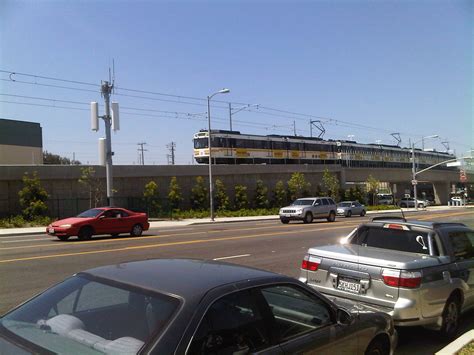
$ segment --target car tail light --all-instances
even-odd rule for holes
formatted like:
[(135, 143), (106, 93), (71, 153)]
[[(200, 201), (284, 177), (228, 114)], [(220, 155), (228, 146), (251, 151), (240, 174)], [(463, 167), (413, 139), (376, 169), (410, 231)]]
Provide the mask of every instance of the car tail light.
[(317, 271), (321, 262), (321, 258), (318, 258), (308, 254), (306, 254), (302, 262), (301, 268), (306, 270), (313, 271)]
[(421, 272), (402, 271), (390, 269), (384, 269), (382, 272), (382, 277), (385, 284), (389, 286), (395, 287), (412, 288), (416, 288), (420, 286), (421, 282), (421, 276), (422, 278)]
[(384, 224), (383, 228), (393, 229), (400, 230), (410, 230), (407, 226), (398, 224), (388, 223), (390, 224)]

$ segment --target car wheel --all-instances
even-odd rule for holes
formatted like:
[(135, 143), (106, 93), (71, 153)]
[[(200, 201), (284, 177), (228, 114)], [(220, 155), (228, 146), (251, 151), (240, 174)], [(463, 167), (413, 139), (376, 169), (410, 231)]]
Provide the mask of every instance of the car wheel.
[(130, 234), (134, 237), (137, 237), (142, 235), (143, 229), (141, 225), (139, 224), (135, 224), (137, 225), (134, 225)]
[(327, 216), (327, 221), (330, 222), (334, 222), (336, 217), (336, 215), (334, 211), (331, 211), (328, 217)]
[(450, 297), (446, 303), (442, 315), (442, 325), (440, 331), (441, 336), (447, 340), (451, 340), (455, 338), (458, 330), (459, 323), (460, 309), (460, 305), (457, 297)]
[(418, 208), (424, 208), (424, 204), (420, 203), (418, 204)]
[(289, 219), (285, 218), (280, 218), (281, 223), (286, 224), (290, 223), (289, 222)]
[(366, 215), (366, 211), (364, 210), (362, 210), (362, 212), (360, 214), (361, 217), (364, 217)]
[(67, 241), (69, 238), (69, 236), (57, 236), (58, 239), (62, 241)]
[(365, 351), (365, 355), (387, 355), (390, 353), (390, 349), (387, 349), (387, 347), (385, 343), (380, 339), (374, 339), (369, 345)]
[(305, 224), (310, 223), (312, 223), (313, 219), (313, 216), (311, 212), (307, 212), (305, 216), (303, 221)]
[(350, 210), (346, 213), (346, 217), (351, 217), (352, 216), (352, 212)]
[(79, 230), (78, 237), (81, 240), (90, 240), (93, 234), (93, 231), (91, 227), (83, 227)]

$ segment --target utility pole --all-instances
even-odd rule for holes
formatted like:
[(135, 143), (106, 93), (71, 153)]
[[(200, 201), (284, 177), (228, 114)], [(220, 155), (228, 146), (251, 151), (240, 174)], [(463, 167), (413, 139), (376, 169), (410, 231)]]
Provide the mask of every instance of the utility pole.
[(104, 98), (105, 106), (105, 114), (103, 117), (105, 123), (106, 137), (106, 174), (107, 196), (107, 201), (109, 206), (114, 206), (113, 197), (113, 173), (112, 169), (113, 165), (112, 158), (113, 155), (111, 141), (111, 129), (112, 119), (110, 113), (110, 95), (113, 88), (113, 84), (111, 84), (107, 81), (104, 81), (101, 86), (101, 93)]
[(230, 127), (230, 131), (232, 131), (232, 109), (231, 102), (229, 102), (229, 117)]
[[(170, 155), (169, 153), (168, 158), (169, 158), (172, 158), (171, 159), (171, 165), (175, 165), (175, 153), (176, 143), (174, 142), (172, 142), (167, 145), (167, 149), (168, 147), (170, 151)], [(170, 165), (170, 161), (168, 160), (168, 165)]]
[(294, 119), (293, 124), (294, 136), (298, 135), (296, 133), (296, 124)]
[(141, 165), (144, 165), (144, 151), (148, 151), (147, 150), (146, 148), (145, 150), (143, 146), (147, 144), (146, 142), (140, 142), (142, 143), (137, 143), (138, 147), (139, 146), (141, 147), (137, 149), (139, 150), (137, 151), (141, 152)]

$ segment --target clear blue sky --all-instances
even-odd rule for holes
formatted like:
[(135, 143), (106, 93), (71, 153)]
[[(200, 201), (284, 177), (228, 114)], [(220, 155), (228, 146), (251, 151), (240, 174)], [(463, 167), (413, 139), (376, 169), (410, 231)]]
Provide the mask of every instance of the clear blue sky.
[[(403, 146), (411, 139), (419, 140), (424, 135), (439, 134), (459, 154), (473, 147), (473, 6), (471, 1), (94, 1), (20, 1), (2, 0), (0, 4), (0, 70), (4, 70), (95, 83), (108, 78), (108, 69), (114, 57), (117, 87), (203, 98), (224, 86), (230, 88), (232, 93), (214, 97), (219, 100), (248, 103), (368, 126), (374, 130), (327, 120), (325, 138), (346, 138), (351, 135), (360, 142), (394, 143), (389, 132), (401, 132)], [(0, 88), (0, 107), (0, 117), (42, 123), (45, 150), (70, 157), (74, 153), (81, 162), (97, 163), (97, 138), (104, 136), (103, 123), (98, 134), (89, 130), (88, 101), (102, 101), (100, 94), (1, 80)], [(116, 92), (151, 97), (159, 100), (114, 96), (121, 106), (135, 109), (122, 109), (121, 130), (113, 135), (114, 164), (137, 164), (137, 142), (148, 142), (145, 163), (166, 164), (167, 144), (173, 140), (177, 146), (177, 164), (191, 164), (193, 133), (208, 126), (204, 115), (186, 116), (185, 113), (202, 113), (206, 111), (205, 101), (191, 101), (199, 105), (162, 101), (177, 98), (128, 92), (120, 90)], [(290, 114), (268, 115), (276, 111), (254, 110), (235, 113), (234, 129), (253, 134), (292, 133), (294, 116), (298, 135), (309, 135), (308, 117)], [(212, 110), (213, 128), (228, 128), (228, 110), (216, 107)], [(36, 79), (36, 83), (95, 89), (95, 87)], [(4, 94), (80, 102), (75, 104), (10, 96)], [(439, 139), (425, 144), (440, 150), (444, 148)], [(25, 103), (79, 108), (83, 110), (26, 105)], [(35, 82), (35, 78), (15, 76), (17, 80)], [(183, 112), (185, 114), (168, 114), (159, 111)], [(8, 80), (8, 74), (0, 73), (0, 78)]]

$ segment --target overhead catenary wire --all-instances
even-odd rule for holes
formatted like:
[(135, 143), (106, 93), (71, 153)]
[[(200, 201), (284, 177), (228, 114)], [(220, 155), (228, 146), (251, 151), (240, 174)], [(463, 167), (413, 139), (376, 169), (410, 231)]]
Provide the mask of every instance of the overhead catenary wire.
[[(319, 118), (326, 121), (325, 124), (334, 124), (338, 126), (359, 129), (369, 129), (374, 131), (387, 133), (392, 131), (389, 130), (373, 127), (352, 122), (344, 121), (332, 118), (302, 113), (270, 107), (263, 105), (259, 105), (259, 110), (252, 110), (251, 107), (243, 109), (243, 110), (257, 114), (266, 115), (274, 117), (279, 117), (294, 120), (308, 120), (301, 117), (312, 118)], [(36, 81), (38, 79), (48, 80), (73, 84), (99, 87), (101, 85), (80, 81), (53, 77), (28, 73), (22, 73), (6, 70), (0, 70), (0, 73), (4, 73), (9, 75), (9, 79), (0, 78), (0, 80), (16, 83), (20, 83), (65, 89), (99, 93), (101, 90), (94, 90), (50, 84), (40, 83)], [(124, 87), (116, 86), (117, 90), (127, 91), (141, 93), (158, 96), (172, 97), (178, 100), (173, 100), (135, 95), (131, 95), (120, 93), (115, 93), (115, 95), (152, 100), (199, 106), (205, 106), (206, 99), (202, 97), (197, 97), (177, 95), (152, 91), (133, 89)], [(226, 109), (229, 101), (213, 100), (213, 108)], [(35, 82), (32, 82), (16, 79), (15, 76), (22, 76), (34, 78)], [(420, 137), (424, 135), (419, 134), (400, 132), (407, 135)], [(251, 105), (247, 103), (230, 102), (237, 105)], [(202, 103), (183, 101), (183, 99), (203, 102)], [(214, 103), (225, 103), (225, 106), (217, 105)], [(275, 112), (284, 113), (285, 115), (276, 114), (271, 112)], [(263, 112), (266, 110), (270, 112)]]

